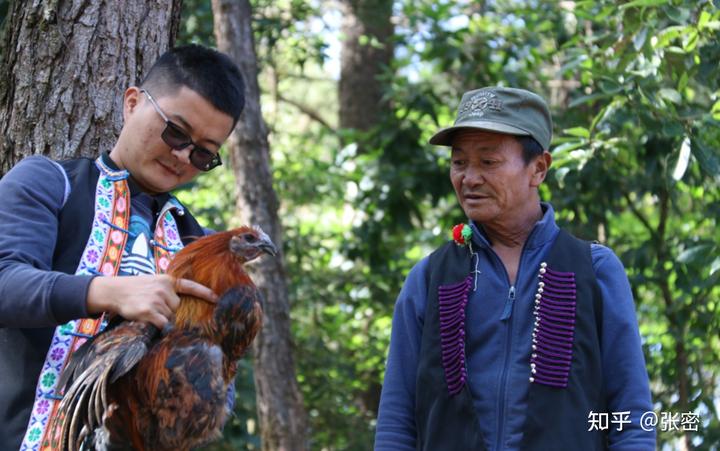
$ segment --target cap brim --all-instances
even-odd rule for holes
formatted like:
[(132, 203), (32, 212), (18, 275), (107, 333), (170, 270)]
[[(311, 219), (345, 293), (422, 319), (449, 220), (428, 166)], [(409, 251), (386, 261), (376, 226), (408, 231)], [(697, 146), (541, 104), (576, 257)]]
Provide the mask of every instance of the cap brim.
[(429, 143), (433, 145), (450, 146), (452, 145), (453, 134), (460, 130), (471, 129), (503, 133), (512, 135), (531, 136), (528, 132), (519, 128), (509, 125), (497, 122), (487, 121), (468, 121), (461, 124), (446, 128), (438, 132), (430, 138)]

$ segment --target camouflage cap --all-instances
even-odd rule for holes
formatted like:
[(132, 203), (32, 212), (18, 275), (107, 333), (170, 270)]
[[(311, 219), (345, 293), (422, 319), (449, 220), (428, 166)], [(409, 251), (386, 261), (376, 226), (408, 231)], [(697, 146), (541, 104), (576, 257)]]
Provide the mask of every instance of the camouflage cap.
[(548, 106), (541, 97), (527, 90), (501, 87), (486, 87), (466, 92), (463, 96), (460, 103), (454, 125), (438, 132), (429, 140), (429, 144), (451, 146), (454, 132), (463, 129), (475, 129), (515, 135), (532, 136), (545, 150), (549, 149), (552, 133), (552, 122)]

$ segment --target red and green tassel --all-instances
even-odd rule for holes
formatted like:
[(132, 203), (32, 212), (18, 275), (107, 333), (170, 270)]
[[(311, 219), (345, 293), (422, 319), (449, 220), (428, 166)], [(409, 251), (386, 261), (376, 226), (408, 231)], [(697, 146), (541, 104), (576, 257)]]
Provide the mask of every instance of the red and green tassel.
[(468, 245), (470, 242), (472, 234), (472, 228), (467, 224), (458, 224), (453, 227), (452, 232), (453, 240), (459, 245)]

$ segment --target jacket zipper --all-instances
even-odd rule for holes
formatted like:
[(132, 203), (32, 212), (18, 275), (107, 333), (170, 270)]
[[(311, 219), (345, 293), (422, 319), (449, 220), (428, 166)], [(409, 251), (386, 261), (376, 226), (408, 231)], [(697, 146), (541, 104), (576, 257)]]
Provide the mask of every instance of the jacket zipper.
[(500, 318), (500, 320), (507, 320), (511, 316), (513, 308), (515, 297), (515, 286), (511, 285), (509, 290), (508, 299), (505, 304), (504, 309)]
[[(495, 450), (500, 450), (504, 449), (504, 413), (506, 401), (506, 391), (508, 367), (508, 363), (510, 360), (510, 355), (512, 340), (513, 319), (512, 311), (516, 293), (515, 285), (510, 282), (509, 275), (502, 261), (490, 247), (490, 249), (499, 263), (505, 274), (509, 286), (508, 297), (506, 301), (505, 307), (501, 316), (501, 320), (508, 320), (508, 325), (503, 364), (501, 376), (500, 385), (498, 392), (498, 419), (496, 435), (496, 443)], [(516, 284), (521, 272), (521, 268), (526, 246), (535, 232), (536, 228), (533, 229), (523, 245), (516, 275)]]
[[(506, 399), (506, 388), (509, 357), (512, 341), (513, 318), (508, 312), (508, 324), (504, 355), (503, 366), (498, 394), (498, 423), (495, 449), (500, 450), (504, 448), (502, 444), (504, 441), (503, 433), (504, 429), (504, 414)], [(505, 310), (511, 312), (513, 302), (515, 298), (515, 286), (511, 284), (509, 291)]]

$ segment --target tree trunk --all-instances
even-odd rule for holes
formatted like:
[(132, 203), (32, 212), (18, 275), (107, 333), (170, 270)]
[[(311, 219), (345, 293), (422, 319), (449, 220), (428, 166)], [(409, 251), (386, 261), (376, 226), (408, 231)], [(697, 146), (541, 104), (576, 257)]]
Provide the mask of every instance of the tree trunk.
[(19, 159), (31, 154), (41, 154), (55, 158), (96, 155), (113, 147), (122, 125), (122, 94), (126, 88), (136, 83), (160, 54), (172, 46), (179, 26), (181, 0), (164, 0), (149, 2), (142, 0), (113, 1), (109, 0), (17, 0), (10, 4), (0, 45), (0, 175), (6, 173)]
[[(260, 225), (272, 238), (278, 247), (282, 250), (282, 232), (278, 214), (278, 199), (273, 188), (267, 128), (262, 117), (259, 100), (260, 96), (257, 78), (258, 70), (251, 24), (251, 6), (247, 0), (212, 0), (216, 40), (219, 49), (229, 55), (240, 67), (247, 85), (245, 110), (228, 142), (230, 157), (237, 181), (238, 193), (237, 208), (243, 223)], [(264, 326), (254, 344), (255, 379), (262, 446), (263, 450), (288, 450), (307, 449), (307, 421), (300, 390), (296, 380), (291, 341), (288, 295), (283, 259), (281, 253), (274, 259), (264, 259), (256, 265), (253, 277), (264, 296)]]
[[(341, 128), (350, 128), (364, 133), (385, 122), (384, 117), (392, 106), (383, 100), (386, 83), (382, 79), (383, 74), (389, 69), (393, 56), (393, 44), (394, 28), (391, 21), (393, 1), (389, 0), (341, 0), (343, 12), (342, 33), (344, 37), (341, 53), (341, 75), (339, 83), (339, 120)], [(378, 383), (370, 383), (358, 397), (365, 411), (377, 415), (382, 386)], [(357, 153), (361, 154), (366, 150), (361, 138), (357, 144)], [(380, 380), (380, 369), (376, 369), (370, 380)]]
[(383, 109), (383, 83), (380, 77), (391, 62), (393, 51), (392, 39), (394, 30), (391, 20), (393, 2), (389, 0), (342, 0), (343, 10), (342, 32), (344, 36), (341, 53), (341, 76), (339, 84), (340, 116), (340, 128), (350, 128), (365, 132), (379, 123)]

